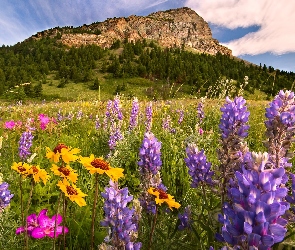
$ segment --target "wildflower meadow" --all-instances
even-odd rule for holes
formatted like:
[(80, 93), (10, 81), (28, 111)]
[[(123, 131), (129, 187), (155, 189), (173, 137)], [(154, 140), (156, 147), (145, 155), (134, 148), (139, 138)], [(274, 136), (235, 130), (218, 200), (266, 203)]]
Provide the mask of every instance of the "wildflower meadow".
[(293, 92), (281, 90), (270, 102), (245, 100), (243, 96), (220, 99), (185, 99), (161, 101), (148, 101), (127, 98), (118, 95), (108, 101), (55, 102), (2, 104), (1, 111), (0, 164), (0, 249), (87, 249), (116, 250), (158, 249), (291, 249), (295, 242), (294, 222), (295, 186), (295, 175), (293, 158), (295, 126), (295, 97)]

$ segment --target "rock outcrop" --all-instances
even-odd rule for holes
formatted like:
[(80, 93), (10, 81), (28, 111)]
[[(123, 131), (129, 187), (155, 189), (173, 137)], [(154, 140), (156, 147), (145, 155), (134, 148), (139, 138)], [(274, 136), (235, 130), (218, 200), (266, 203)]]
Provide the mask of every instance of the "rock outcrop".
[(128, 17), (110, 18), (103, 22), (99, 22), (79, 27), (79, 33), (72, 28), (68, 27), (62, 28), (56, 28), (38, 33), (31, 38), (35, 39), (48, 35), (55, 36), (59, 34), (59, 38), (62, 43), (71, 46), (79, 46), (89, 44), (96, 44), (104, 48), (108, 48), (118, 39), (122, 41), (126, 39), (130, 42), (144, 39), (157, 41), (159, 45), (166, 47), (185, 47), (197, 52), (206, 53), (214, 55), (218, 52), (228, 55), (233, 55), (231, 50), (219, 44), (217, 40), (212, 38), (212, 34), (207, 22), (194, 11), (189, 8), (182, 8), (156, 12), (146, 16), (137, 16), (133, 15)]

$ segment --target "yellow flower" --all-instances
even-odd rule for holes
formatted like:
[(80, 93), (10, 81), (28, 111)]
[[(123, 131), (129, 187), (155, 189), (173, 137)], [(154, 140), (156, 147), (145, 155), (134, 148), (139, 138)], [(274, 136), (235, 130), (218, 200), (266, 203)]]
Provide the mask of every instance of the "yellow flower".
[(46, 147), (46, 157), (56, 163), (59, 162), (60, 158), (67, 164), (72, 161), (76, 161), (78, 158), (78, 156), (74, 155), (80, 153), (80, 149), (76, 148), (71, 149), (64, 144), (60, 143), (55, 147), (53, 151), (48, 147)]
[(124, 177), (123, 171), (125, 170), (121, 168), (113, 168), (105, 161), (104, 161), (102, 157), (97, 158), (96, 159), (92, 153), (90, 156), (91, 157), (80, 157), (80, 161), (83, 166), (88, 170), (89, 170), (90, 174), (99, 173), (97, 174), (102, 174), (106, 173), (113, 181), (117, 181), (119, 178)]
[(86, 203), (83, 197), (88, 196), (85, 194), (78, 188), (74, 184), (70, 185), (70, 184), (65, 177), (63, 180), (64, 181), (59, 181), (57, 185), (65, 195), (66, 196), (73, 202), (76, 202), (80, 207), (86, 205)]
[(171, 210), (172, 210), (173, 207), (177, 209), (181, 206), (179, 203), (174, 200), (173, 196), (172, 196), (169, 194), (168, 194), (163, 190), (159, 188), (154, 188), (150, 187), (148, 190), (148, 193), (155, 196), (156, 205), (157, 204), (161, 205), (161, 204), (165, 202), (166, 202)]
[(31, 167), (29, 164), (20, 162), (18, 163), (14, 162), (11, 168), (12, 169), (16, 171), (20, 174), (23, 175), (24, 178), (28, 176), (31, 173), (29, 172)]
[(47, 170), (41, 169), (38, 165), (36, 166), (31, 166), (30, 171), (29, 169), (29, 173), (33, 176), (34, 181), (38, 183), (40, 182), (40, 179), (42, 179), (43, 183), (46, 185), (47, 180), (50, 179), (50, 175), (45, 171)]
[(73, 182), (74, 183), (76, 183), (78, 176), (78, 174), (74, 172), (76, 172), (76, 170), (74, 170), (68, 165), (60, 167), (54, 164), (52, 164), (52, 166), (51, 170), (54, 174), (63, 178), (65, 178)]

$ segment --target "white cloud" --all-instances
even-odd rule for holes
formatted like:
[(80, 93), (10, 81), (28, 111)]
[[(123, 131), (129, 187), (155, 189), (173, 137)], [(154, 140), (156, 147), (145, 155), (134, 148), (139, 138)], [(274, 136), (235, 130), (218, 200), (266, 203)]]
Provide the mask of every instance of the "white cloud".
[(246, 54), (254, 55), (269, 52), (276, 54), (281, 54), (295, 51), (295, 33), (293, 28), (295, 21), (295, 1), (285, 0), (249, 0), (245, 1), (241, 0), (213, 0), (209, 1), (193, 0), (187, 0), (185, 5), (193, 9), (208, 22), (218, 25), (233, 29), (240, 27), (249, 27), (253, 25), (257, 25), (261, 28), (255, 32), (249, 33), (243, 37), (226, 43), (225, 45), (233, 50), (233, 54), (237, 56), (239, 55)]

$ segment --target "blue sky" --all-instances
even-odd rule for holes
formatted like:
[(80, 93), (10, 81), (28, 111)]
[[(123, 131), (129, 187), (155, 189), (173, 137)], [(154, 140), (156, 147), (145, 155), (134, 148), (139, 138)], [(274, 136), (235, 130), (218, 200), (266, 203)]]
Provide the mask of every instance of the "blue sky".
[(103, 21), (107, 18), (114, 17), (128, 16), (133, 14), (138, 15), (147, 15), (152, 12), (187, 6), (193, 9), (209, 23), (214, 38), (218, 39), (220, 43), (232, 49), (234, 55), (259, 65), (259, 63), (274, 67), (276, 69), (295, 72), (295, 34), (293, 26), (295, 22), (295, 1), (285, 0), (206, 0), (91, 0), (0, 0), (0, 45), (13, 45), (24, 40), (39, 31), (58, 26), (78, 26), (98, 21)]

